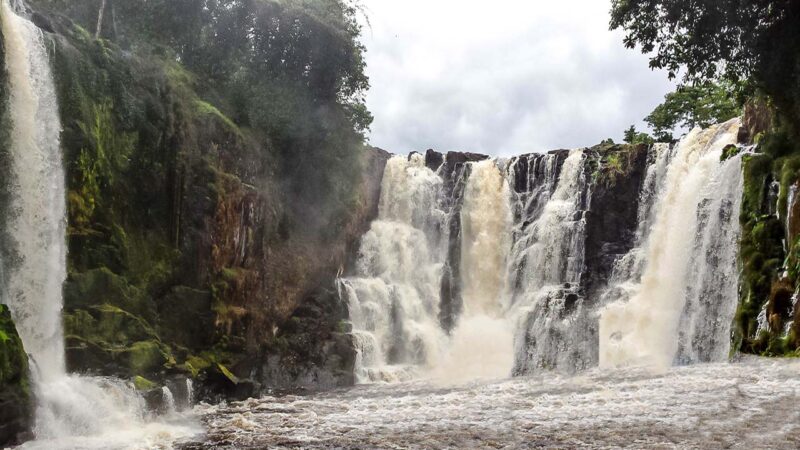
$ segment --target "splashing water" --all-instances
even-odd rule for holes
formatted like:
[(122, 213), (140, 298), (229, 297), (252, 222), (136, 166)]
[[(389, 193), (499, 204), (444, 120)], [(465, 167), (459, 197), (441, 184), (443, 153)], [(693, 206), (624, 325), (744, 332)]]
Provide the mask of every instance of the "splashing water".
[(445, 337), (438, 320), (440, 283), (444, 258), (444, 251), (446, 214), (437, 207), (443, 182), (435, 173), (426, 167), (421, 155), (414, 154), (410, 158), (394, 157), (388, 161), (384, 176), (378, 217), (362, 240), (357, 265), (357, 277), (341, 280), (340, 290), (347, 298), (354, 327), (354, 339), (357, 350), (356, 376), (361, 381), (391, 381), (410, 378), (418, 367), (433, 366), (440, 356), (440, 349)]
[(466, 184), (461, 219), (462, 226), (461, 273), (462, 295), (464, 306), (462, 315), (451, 336), (443, 358), (436, 366), (433, 375), (452, 381), (479, 377), (484, 378), (504, 377), (509, 374), (512, 361), (511, 348), (513, 339), (512, 326), (505, 314), (508, 287), (505, 273), (510, 245), (512, 216), (509, 199), (510, 193), (507, 181), (493, 159), (473, 164)]
[(12, 242), (10, 254), (3, 255), (5, 294), (26, 349), (30, 353), (37, 407), (34, 433), (37, 440), (26, 444), (25, 448), (144, 448), (196, 432), (190, 425), (158, 423), (147, 420), (143, 398), (127, 383), (114, 379), (71, 376), (66, 373), (62, 324), (62, 285), (66, 277), (66, 201), (64, 173), (60, 148), (60, 122), (55, 89), (44, 36), (36, 26), (18, 14), (8, 1), (4, 0), (0, 9), (10, 87), (9, 110), (11, 121), (11, 160), (10, 203), (7, 234)]
[[(606, 306), (600, 316), (600, 365), (605, 366), (644, 364), (665, 367), (672, 365), (676, 358), (681, 362), (716, 360), (726, 355), (729, 348), (729, 332), (737, 299), (736, 257), (739, 228), (738, 215), (742, 192), (741, 163), (738, 157), (721, 164), (720, 159), (724, 146), (735, 144), (739, 125), (738, 119), (705, 130), (695, 129), (680, 142), (669, 166), (664, 183), (664, 192), (657, 201), (655, 217), (647, 239), (644, 271), (629, 300), (621, 299)], [(696, 326), (704, 320), (705, 326)]]
[(306, 396), (269, 397), (224, 405), (201, 407), (209, 431), (206, 442), (188, 445), (186, 449), (285, 448), (322, 449), (404, 448), (413, 449), (521, 448), (686, 449), (722, 448), (743, 449), (796, 449), (800, 444), (800, 431), (796, 425), (800, 415), (795, 406), (800, 399), (799, 363), (791, 360), (758, 360), (729, 364), (708, 364), (671, 368), (665, 374), (630, 368), (612, 371), (593, 369), (575, 378), (549, 374), (453, 387), (434, 386), (422, 381), (389, 385), (373, 384), (342, 391)]
[[(723, 147), (736, 142), (738, 119), (704, 130), (694, 130), (675, 147), (657, 143), (650, 150), (639, 197), (638, 225), (629, 254), (617, 256), (605, 294), (589, 299), (581, 283), (585, 269), (586, 213), (591, 207), (594, 178), (587, 173), (599, 157), (586, 149), (516, 157), (502, 170), (503, 163), (490, 160), (456, 164), (448, 174), (431, 171), (420, 154), (394, 158), (387, 164), (378, 219), (362, 241), (357, 277), (342, 280), (342, 289), (351, 305), (359, 381), (407, 379), (422, 372), (453, 380), (482, 376), (516, 375), (551, 369), (573, 372), (601, 365), (647, 364), (660, 366), (725, 359), (730, 349), (730, 324), (738, 300), (736, 267), (739, 233), (738, 217), (742, 192), (741, 155), (720, 162)], [(436, 319), (445, 300), (442, 279), (454, 263), (460, 267), (455, 294), (459, 315), (447, 333)], [(461, 192), (447, 192), (444, 176), (459, 178), (450, 184), (463, 187)], [(445, 244), (454, 240), (461, 245), (456, 260)]]

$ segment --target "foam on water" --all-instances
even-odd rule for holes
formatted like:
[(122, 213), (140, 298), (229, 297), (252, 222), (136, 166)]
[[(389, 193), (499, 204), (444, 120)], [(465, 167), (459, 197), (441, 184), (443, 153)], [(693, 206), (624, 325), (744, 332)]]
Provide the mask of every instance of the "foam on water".
[(311, 396), (270, 397), (227, 405), (198, 407), (209, 429), (206, 442), (187, 446), (191, 448), (347, 448), (655, 448), (756, 448), (795, 449), (800, 445), (800, 413), (795, 406), (800, 399), (800, 362), (756, 359), (734, 364), (705, 364), (673, 368), (657, 374), (644, 369), (592, 370), (574, 378), (552, 374), (488, 383), (475, 383), (445, 389), (424, 382), (360, 386), (355, 389)]

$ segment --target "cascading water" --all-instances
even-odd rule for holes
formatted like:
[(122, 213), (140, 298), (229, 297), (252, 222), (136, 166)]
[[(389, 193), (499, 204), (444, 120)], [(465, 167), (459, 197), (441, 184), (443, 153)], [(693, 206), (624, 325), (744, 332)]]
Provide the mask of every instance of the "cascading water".
[(57, 379), (65, 372), (64, 349), (61, 319), (61, 286), (66, 277), (65, 218), (66, 214), (64, 180), (60, 148), (60, 120), (55, 100), (56, 96), (45, 46), (38, 29), (31, 23), (17, 16), (7, 2), (2, 3), (2, 28), (5, 39), (6, 61), (10, 86), (9, 110), (11, 114), (12, 170), (14, 176), (11, 185), (12, 196), (8, 221), (8, 233), (14, 241), (17, 257), (10, 265), (8, 279), (9, 302), (27, 351), (33, 355), (39, 375), (45, 382)]
[(60, 147), (60, 122), (55, 89), (44, 35), (34, 24), (20, 16), (8, 0), (4, 0), (0, 9), (10, 90), (8, 110), (11, 121), (10, 170), (10, 203), (6, 221), (9, 252), (3, 256), (7, 299), (25, 347), (31, 356), (37, 406), (34, 434), (37, 440), (26, 446), (38, 448), (112, 448), (126, 446), (135, 441), (142, 443), (189, 433), (189, 428), (181, 426), (167, 428), (147, 422), (143, 398), (125, 383), (114, 379), (71, 376), (66, 373), (62, 324), (62, 284), (66, 277), (66, 227), (65, 184)]
[(583, 268), (584, 243), (585, 239), (583, 212), (586, 208), (587, 179), (585, 169), (585, 153), (581, 150), (571, 151), (564, 162), (556, 188), (540, 211), (534, 210), (535, 216), (520, 215), (520, 232), (512, 250), (512, 258), (509, 271), (517, 280), (512, 302), (517, 323), (516, 328), (514, 373), (559, 367), (584, 368), (588, 365), (584, 360), (585, 348), (592, 341), (591, 328), (586, 322), (586, 314), (577, 290)]
[(695, 129), (679, 143), (669, 163), (661, 194), (655, 203), (652, 226), (648, 233), (645, 245), (644, 270), (639, 281), (633, 281), (631, 298), (620, 298), (601, 310), (600, 325), (599, 358), (601, 366), (644, 364), (666, 367), (676, 362), (714, 361), (726, 358), (730, 345), (730, 327), (738, 300), (736, 261), (739, 232), (738, 216), (742, 193), (742, 181), (740, 156), (721, 163), (722, 149), (735, 143), (740, 121), (735, 120), (704, 130)]
[[(638, 224), (632, 222), (624, 254), (611, 254), (613, 266), (600, 288), (590, 292), (583, 285), (586, 269), (587, 211), (597, 218), (615, 211), (593, 211), (593, 192), (604, 149), (562, 151), (518, 157), (506, 162), (444, 162), (437, 173), (426, 166), (421, 154), (391, 158), (385, 172), (379, 218), (363, 238), (355, 277), (341, 280), (342, 295), (349, 301), (358, 353), (357, 374), (360, 381), (396, 379), (422, 372), (451, 379), (529, 373), (552, 368), (572, 372), (598, 365), (648, 364), (661, 365), (724, 360), (730, 349), (730, 327), (737, 301), (738, 217), (742, 193), (741, 155), (720, 162), (723, 148), (736, 142), (738, 120), (703, 130), (694, 130), (675, 146), (656, 144), (642, 157), (638, 197)], [(452, 313), (447, 323), (437, 320), (445, 307)]]
[(347, 298), (358, 352), (356, 374), (360, 381), (407, 379), (417, 366), (431, 366), (438, 360), (444, 336), (438, 320), (440, 287), (446, 240), (446, 213), (439, 209), (439, 198), (442, 188), (442, 179), (426, 167), (422, 155), (415, 154), (408, 158), (394, 157), (388, 161), (384, 176), (378, 217), (362, 240), (357, 265), (357, 277), (340, 280), (340, 288)]
[(512, 361), (510, 352), (513, 336), (511, 325), (505, 315), (508, 287), (505, 272), (511, 240), (512, 213), (510, 207), (510, 190), (506, 179), (493, 159), (471, 164), (464, 192), (463, 205), (460, 216), (462, 229), (461, 252), (461, 278), (463, 311), (451, 335), (446, 350), (434, 373), (451, 381), (468, 377), (500, 377), (508, 375)]

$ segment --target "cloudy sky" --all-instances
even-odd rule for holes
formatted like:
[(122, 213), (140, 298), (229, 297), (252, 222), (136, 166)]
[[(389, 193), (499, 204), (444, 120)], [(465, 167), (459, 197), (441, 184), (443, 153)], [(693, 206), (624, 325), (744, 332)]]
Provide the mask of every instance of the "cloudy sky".
[(361, 0), (371, 24), (363, 29), (363, 41), (368, 49), (367, 59), (372, 88), (368, 96), (368, 106), (375, 116), (370, 142), (395, 153), (426, 149), (475, 151), (495, 155), (504, 155), (593, 145), (610, 136), (620, 142), (623, 130), (635, 123), (642, 127), (641, 121), (673, 87), (665, 73), (650, 71), (646, 56), (623, 47), (621, 33), (608, 31), (609, 0)]

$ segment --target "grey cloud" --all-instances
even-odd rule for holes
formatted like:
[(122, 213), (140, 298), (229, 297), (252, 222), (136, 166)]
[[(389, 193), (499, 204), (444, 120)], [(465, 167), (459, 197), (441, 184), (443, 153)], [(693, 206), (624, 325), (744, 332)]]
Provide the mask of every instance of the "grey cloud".
[[(640, 121), (673, 87), (664, 74), (649, 71), (646, 57), (622, 47), (620, 36), (606, 30), (607, 16), (585, 16), (580, 23), (569, 23), (567, 29), (546, 19), (559, 11), (550, 11), (548, 17), (537, 18), (537, 8), (528, 12), (529, 18), (517, 18), (516, 26), (504, 34), (505, 23), (486, 22), (483, 31), (494, 37), (485, 42), (468, 33), (476, 31), (444, 20), (437, 30), (416, 32), (407, 38), (389, 36), (393, 29), (414, 30), (414, 14), (399, 14), (395, 3), (392, 17), (380, 17), (386, 4), (372, 0), (373, 38), (366, 38), (368, 64), (373, 87), (368, 97), (368, 104), (376, 117), (371, 138), (372, 144), (399, 153), (432, 147), (441, 150), (465, 150), (500, 155), (591, 145), (609, 137), (620, 140), (623, 130), (634, 123), (643, 128)], [(573, 4), (598, 0), (567, 0)], [(462, 36), (465, 48), (459, 47)]]

